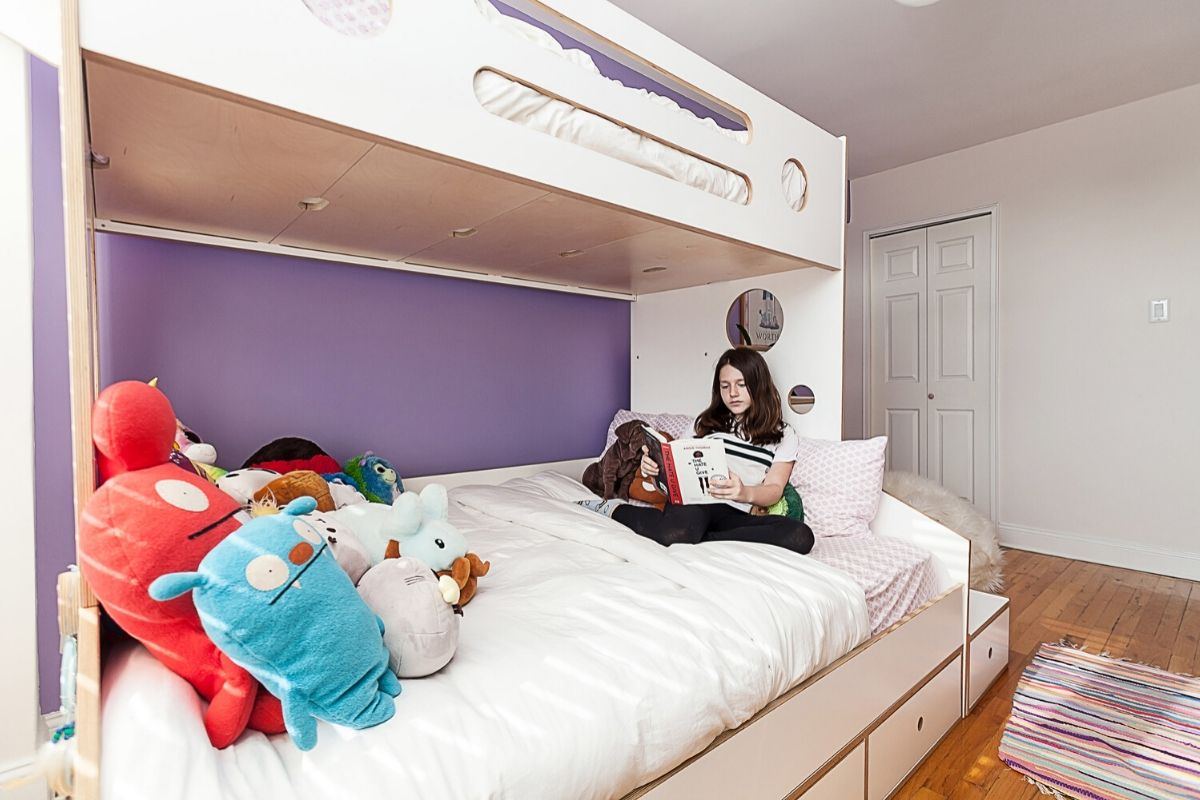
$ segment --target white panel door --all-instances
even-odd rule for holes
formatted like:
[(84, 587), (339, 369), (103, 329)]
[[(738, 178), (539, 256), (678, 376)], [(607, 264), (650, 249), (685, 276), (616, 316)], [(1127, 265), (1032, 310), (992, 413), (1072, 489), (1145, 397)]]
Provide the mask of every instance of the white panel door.
[(927, 237), (924, 228), (877, 238), (871, 241), (872, 332), (871, 433), (889, 436), (886, 469), (927, 474), (927, 398), (927, 308), (926, 297)]
[(929, 371), (928, 382), (929, 412), (927, 475), (975, 505), (985, 516), (991, 516), (991, 477), (990, 426), (991, 400), (991, 217), (984, 216), (928, 227), (928, 247)]
[(870, 434), (888, 436), (887, 469), (909, 471), (934, 479), (991, 516), (991, 459), (990, 444), (992, 377), (991, 350), (991, 217), (987, 215), (873, 238), (871, 242), (871, 385)]

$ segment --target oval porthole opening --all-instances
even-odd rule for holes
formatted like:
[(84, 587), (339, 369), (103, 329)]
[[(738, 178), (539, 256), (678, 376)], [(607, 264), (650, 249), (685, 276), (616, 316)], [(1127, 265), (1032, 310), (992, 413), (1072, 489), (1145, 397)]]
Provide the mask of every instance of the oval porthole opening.
[(391, 22), (393, 9), (393, 0), (301, 0), (308, 11), (326, 26), (342, 35), (355, 38), (368, 38), (382, 33)]
[(781, 183), (784, 199), (793, 211), (798, 212), (803, 210), (807, 202), (808, 177), (805, 169), (799, 160), (793, 158), (784, 162), (781, 177)]
[(727, 338), (731, 345), (748, 347), (760, 351), (767, 351), (777, 343), (781, 335), (784, 323), (783, 309), (777, 297), (772, 293), (763, 289), (746, 290), (733, 301), (727, 312), (726, 323)]
[(787, 402), (790, 409), (797, 414), (807, 414), (812, 410), (815, 404), (815, 396), (813, 391), (806, 385), (801, 384), (792, 387), (788, 394)]

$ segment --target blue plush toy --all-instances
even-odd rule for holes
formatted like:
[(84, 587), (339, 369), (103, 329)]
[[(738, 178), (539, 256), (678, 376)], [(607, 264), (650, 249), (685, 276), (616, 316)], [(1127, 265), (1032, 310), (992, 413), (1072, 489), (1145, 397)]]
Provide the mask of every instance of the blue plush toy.
[(404, 491), (403, 483), (394, 467), (388, 461), (369, 451), (351, 459), (345, 465), (345, 475), (352, 479), (357, 488), (369, 502), (390, 504)]
[(316, 718), (355, 728), (366, 728), (391, 719), (401, 684), (389, 668), (389, 654), (382, 640), (383, 622), (365, 605), (352, 583), (328, 551), (328, 545), (311, 521), (300, 516), (314, 511), (317, 501), (305, 496), (289, 503), (280, 514), (255, 518), (228, 536), (201, 560), (198, 571), (165, 574), (149, 585), (150, 596), (163, 602), (191, 590), (204, 628), (217, 647), (254, 676), (281, 701), (287, 730), (299, 748), (307, 751), (317, 744)]

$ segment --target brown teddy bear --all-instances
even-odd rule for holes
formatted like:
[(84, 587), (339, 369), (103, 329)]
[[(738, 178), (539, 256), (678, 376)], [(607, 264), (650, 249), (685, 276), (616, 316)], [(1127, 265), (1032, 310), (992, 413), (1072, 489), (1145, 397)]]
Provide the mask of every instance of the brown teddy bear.
[[(599, 460), (586, 468), (582, 481), (586, 487), (604, 499), (620, 498), (638, 500), (662, 509), (667, 501), (666, 494), (658, 488), (656, 482), (641, 474), (640, 463), (646, 439), (645, 423), (639, 420), (631, 420), (615, 428), (616, 440)], [(664, 433), (664, 437), (669, 441), (671, 437)]]
[(327, 481), (319, 474), (310, 470), (296, 470), (277, 477), (253, 494), (253, 500), (260, 504), (269, 498), (280, 508), (293, 500), (305, 496), (312, 497), (317, 503), (317, 510), (324, 512), (335, 511), (335, 504), (330, 492)]
[[(459, 597), (456, 605), (461, 608), (467, 604), (476, 592), (478, 578), (487, 575), (490, 570), (490, 562), (484, 561), (475, 553), (468, 552), (465, 556), (456, 558), (451, 564), (449, 568), (435, 573), (439, 578), (446, 576), (452, 579), (457, 585), (459, 589)], [(385, 553), (385, 559), (394, 559), (400, 557), (400, 546), (398, 541), (393, 539), (388, 542)]]

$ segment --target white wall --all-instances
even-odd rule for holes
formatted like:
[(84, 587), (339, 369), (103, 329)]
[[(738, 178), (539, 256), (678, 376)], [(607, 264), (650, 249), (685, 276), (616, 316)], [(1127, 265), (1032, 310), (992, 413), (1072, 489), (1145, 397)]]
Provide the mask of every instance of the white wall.
[[(852, 182), (853, 220), (847, 232), (847, 273), (845, 434), (850, 438), (863, 433), (863, 232), (999, 203), (998, 511), (1003, 541), (1013, 546), (1200, 579), (1200, 515), (1193, 501), (1200, 481), (1200, 229), (1200, 84), (1148, 99), (863, 178)], [(1171, 322), (1148, 324), (1149, 299), (1170, 298)]]
[[(32, 275), (33, 271), (30, 124), (28, 57), (23, 47), (0, 34), (0, 187), (0, 242), (4, 242), (4, 259), (0, 263), (0, 353), (6, 391), (0, 393), (0, 441), (5, 456), (0, 460), (0, 505), (4, 510), (4, 522), (0, 530), (0, 549), (4, 554), (0, 576), (0, 638), (5, 646), (0, 662), (0, 782), (21, 773), (31, 761), (37, 745), (39, 728), (34, 563)], [(28, 786), (11, 797), (46, 797), (44, 786)]]
[[(636, 411), (699, 414), (710, 401), (713, 368), (720, 354), (730, 346), (725, 329), (726, 314), (733, 301), (746, 289), (766, 289), (777, 296), (785, 316), (779, 341), (764, 355), (785, 405), (785, 418), (802, 435), (818, 438), (839, 439), (842, 422), (842, 342), (843, 284), (841, 272), (808, 268), (789, 272), (639, 296), (631, 311), (631, 404)], [(810, 412), (799, 416), (786, 407), (786, 394), (795, 384), (806, 384), (814, 391), (815, 403)]]

